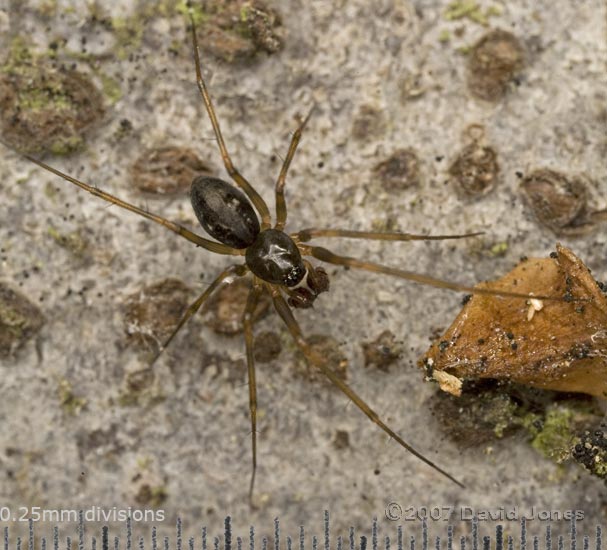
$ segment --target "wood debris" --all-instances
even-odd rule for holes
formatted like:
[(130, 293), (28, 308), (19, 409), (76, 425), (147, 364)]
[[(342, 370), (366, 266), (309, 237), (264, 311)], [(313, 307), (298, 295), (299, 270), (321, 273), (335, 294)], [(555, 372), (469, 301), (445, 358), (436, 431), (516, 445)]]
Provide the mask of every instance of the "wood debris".
[(460, 390), (457, 385), (444, 383), (446, 373), (459, 379), (487, 379), (506, 380), (539, 388), (570, 392), (579, 392), (603, 398), (607, 397), (607, 297), (601, 285), (595, 281), (587, 267), (567, 248), (557, 245), (557, 252), (549, 258), (524, 260), (509, 273), (497, 281), (479, 284), (478, 287), (540, 295), (563, 297), (563, 301), (514, 299), (495, 296), (473, 296), (465, 305), (449, 329), (434, 343), (420, 362), (432, 378), (438, 381), (442, 389), (458, 396)]

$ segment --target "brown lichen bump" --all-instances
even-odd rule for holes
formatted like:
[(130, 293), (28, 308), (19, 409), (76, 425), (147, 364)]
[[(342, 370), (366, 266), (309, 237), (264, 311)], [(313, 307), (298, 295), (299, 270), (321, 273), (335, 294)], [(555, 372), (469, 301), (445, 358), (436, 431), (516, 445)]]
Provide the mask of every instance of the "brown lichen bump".
[(192, 293), (189, 287), (177, 279), (168, 278), (144, 287), (126, 298), (123, 308), (124, 312), (124, 328), (129, 342), (144, 350), (158, 350), (160, 345), (164, 343), (172, 333), (183, 315), (192, 298)]
[(473, 47), (470, 53), (468, 67), (468, 88), (473, 95), (483, 100), (492, 101), (499, 100), (506, 92), (510, 83), (522, 68), (524, 64), (524, 50), (518, 38), (509, 32), (497, 29), (486, 33)]
[(405, 189), (419, 185), (420, 181), (420, 175), (419, 160), (416, 152), (412, 149), (398, 149), (391, 154), (388, 158), (380, 162), (374, 167), (372, 172), (374, 177), (378, 179), (383, 189), (389, 192)]
[(365, 104), (360, 107), (352, 125), (352, 136), (359, 141), (363, 141), (372, 137), (379, 137), (386, 131), (386, 121), (382, 111), (378, 108), (369, 104)]
[(85, 131), (101, 118), (104, 112), (102, 96), (88, 76), (74, 70), (61, 67), (54, 67), (42, 58), (36, 57), (23, 47), (18, 52), (14, 46), (12, 52), (0, 67), (0, 131), (6, 142), (19, 151), (36, 154), (40, 153), (67, 154), (83, 147)]
[(362, 346), (364, 358), (365, 367), (372, 367), (387, 372), (390, 366), (399, 359), (403, 350), (402, 344), (397, 341), (395, 336), (390, 330), (384, 330), (374, 341), (362, 342)]
[[(530, 259), (523, 261), (505, 276), (494, 282), (479, 284), (479, 288), (564, 297), (566, 301), (512, 299), (504, 297), (476, 295), (466, 304), (446, 333), (432, 346), (420, 362), (435, 379), (442, 380), (444, 373), (462, 379), (487, 379), (506, 380), (545, 389), (570, 392), (579, 392), (607, 398), (607, 297), (584, 264), (567, 248), (557, 245), (557, 253), (546, 259)], [(441, 385), (442, 390), (449, 391), (450, 385)]]
[(457, 190), (467, 197), (477, 197), (484, 196), (494, 188), (499, 174), (499, 166), (496, 152), (492, 147), (473, 142), (465, 147), (458, 155), (449, 168), (449, 174), (454, 180), (457, 186)]
[(279, 13), (257, 0), (215, 0), (203, 2), (201, 7), (204, 15), (201, 19), (200, 32), (205, 38), (201, 46), (215, 56), (229, 63), (251, 59), (259, 52), (275, 53), (282, 49), (284, 42), (282, 34), (282, 22)]
[[(215, 332), (219, 334), (230, 335), (235, 335), (243, 332), (243, 325), (242, 321), (247, 301), (247, 298), (251, 288), (251, 282), (249, 278), (239, 278), (230, 283), (223, 286), (213, 294), (209, 301), (206, 309), (211, 313), (206, 323)], [(269, 312), (270, 304), (270, 298), (265, 292), (260, 298), (256, 308), (253, 314), (254, 321), (261, 319)]]
[(26, 342), (37, 334), (44, 323), (44, 317), (40, 309), (25, 296), (0, 282), (0, 358), (6, 358), (17, 352)]
[(201, 174), (211, 175), (211, 169), (190, 148), (172, 146), (147, 149), (135, 162), (131, 169), (131, 173), (134, 185), (140, 192), (145, 193), (163, 195), (169, 195), (187, 192), (194, 178)]
[(255, 361), (261, 363), (267, 363), (277, 358), (280, 354), (282, 350), (282, 343), (280, 337), (276, 332), (264, 331), (255, 336), (253, 348), (254, 356)]
[(586, 182), (580, 177), (571, 177), (552, 170), (544, 169), (538, 169), (525, 177), (521, 184), (521, 188), (525, 195), (527, 200), (539, 222), (551, 229), (556, 235), (579, 236), (587, 233), (594, 228), (587, 202), (588, 194)]
[[(305, 338), (313, 353), (323, 357), (326, 361), (326, 365), (343, 381), (347, 381), (348, 371), (348, 359), (340, 347), (338, 342), (332, 337), (325, 334), (312, 334)], [(313, 367), (306, 361), (302, 361), (298, 367), (298, 374), (304, 375), (308, 380), (325, 384), (328, 387), (335, 387), (319, 369)]]

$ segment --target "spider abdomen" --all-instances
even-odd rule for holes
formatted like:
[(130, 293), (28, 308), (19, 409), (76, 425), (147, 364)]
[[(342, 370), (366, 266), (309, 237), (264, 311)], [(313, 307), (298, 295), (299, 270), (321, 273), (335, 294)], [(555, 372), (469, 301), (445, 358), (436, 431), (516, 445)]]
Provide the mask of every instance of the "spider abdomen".
[(300, 252), (295, 243), (286, 233), (273, 229), (268, 229), (259, 233), (253, 244), (247, 248), (245, 257), (247, 265), (253, 273), (266, 282), (283, 285), (290, 287), (297, 285), (303, 278), (306, 272)]
[(200, 223), (207, 233), (222, 243), (237, 249), (244, 249), (253, 244), (260, 231), (260, 225), (256, 214), (251, 204), (247, 198), (240, 190), (218, 178), (199, 176), (192, 182), (190, 194), (191, 204)]

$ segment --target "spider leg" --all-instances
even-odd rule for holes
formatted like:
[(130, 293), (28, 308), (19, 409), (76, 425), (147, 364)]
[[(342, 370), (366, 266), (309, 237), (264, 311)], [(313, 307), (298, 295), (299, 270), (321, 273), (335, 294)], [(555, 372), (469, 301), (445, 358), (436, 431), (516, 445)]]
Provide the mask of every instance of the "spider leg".
[(180, 225), (153, 213), (126, 202), (112, 195), (62, 172), (35, 158), (27, 154), (15, 151), (16, 153), (47, 171), (56, 175), (90, 193), (110, 203), (137, 214), (155, 222), (163, 226), (198, 246), (219, 254), (228, 255), (243, 255), (244, 252), (199, 236)]
[(277, 181), (275, 190), (276, 200), (276, 211), (277, 219), (275, 227), (276, 230), (283, 230), (287, 219), (287, 208), (284, 193), (284, 188), (286, 181), (287, 173), (302, 135), (302, 133), (314, 109), (313, 106), (308, 114), (293, 134), (288, 151), (287, 155), (284, 161)]
[(391, 241), (433, 240), (439, 240), (456, 239), (472, 237), (484, 234), (484, 232), (477, 232), (454, 235), (424, 235), (396, 232), (371, 232), (324, 228), (308, 228), (289, 235), (298, 242), (306, 242), (312, 239), (320, 237), (337, 237)]
[(355, 258), (338, 255), (322, 247), (300, 245), (300, 249), (303, 254), (310, 255), (323, 262), (394, 276), (403, 279), (430, 286), (475, 294), (512, 298), (531, 299), (549, 300), (554, 301), (567, 301), (566, 297), (534, 295), (466, 286), (436, 278), (430, 276), (366, 261), (363, 261)]
[(195, 302), (190, 305), (169, 337), (160, 347), (158, 351), (150, 363), (150, 367), (154, 365), (160, 356), (180, 330), (191, 317), (196, 314), (202, 305), (217, 288), (228, 278), (233, 275), (242, 276), (246, 274), (248, 270), (245, 265), (233, 265), (221, 272), (197, 299)]
[(463, 484), (431, 461), (400, 437), (383, 422), (375, 411), (370, 408), (365, 401), (337, 376), (327, 364), (325, 358), (313, 350), (304, 338), (299, 325), (295, 319), (290, 308), (277, 287), (266, 283), (266, 286), (272, 297), (275, 309), (286, 325), (296, 343), (303, 353), (309, 363), (319, 368), (328, 378), (336, 386), (373, 422), (409, 452), (446, 477), (461, 487), (465, 488)]
[(195, 23), (193, 17), (191, 10), (190, 16), (197, 82), (202, 97), (215, 134), (221, 155), (226, 169), (231, 178), (240, 186), (257, 209), (262, 219), (262, 230), (270, 227), (271, 223), (270, 213), (267, 205), (263, 199), (255, 190), (251, 185), (239, 172), (234, 166), (227, 150), (220, 128), (219, 123), (212, 104), (211, 98), (204, 81), (202, 75), (199, 50)]
[(257, 427), (257, 401), (253, 341), (253, 317), (258, 301), (263, 289), (258, 279), (255, 277), (253, 287), (249, 292), (246, 306), (243, 318), (243, 326), (245, 339), (249, 386), (249, 404), (251, 424), (252, 452), (252, 472), (250, 484), (249, 497), (251, 503), (253, 493), (257, 463), (257, 448), (256, 443)]

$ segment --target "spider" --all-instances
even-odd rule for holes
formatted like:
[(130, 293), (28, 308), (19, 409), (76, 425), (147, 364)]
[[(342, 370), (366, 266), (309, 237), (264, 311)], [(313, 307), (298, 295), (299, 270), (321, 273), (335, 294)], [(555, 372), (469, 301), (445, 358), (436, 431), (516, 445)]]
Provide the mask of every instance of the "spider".
[[(169, 337), (159, 348), (150, 365), (154, 364), (184, 325), (219, 287), (236, 277), (253, 276), (242, 321), (248, 374), (252, 456), (252, 469), (248, 496), (253, 494), (257, 464), (257, 412), (256, 380), (253, 347), (253, 314), (262, 293), (269, 293), (275, 309), (308, 362), (317, 368), (371, 420), (402, 447), (452, 482), (463, 488), (463, 484), (424, 455), (389, 427), (371, 407), (330, 368), (326, 359), (309, 345), (292, 311), (311, 307), (320, 294), (329, 290), (329, 279), (325, 270), (307, 258), (330, 264), (385, 274), (422, 284), (462, 292), (529, 299), (530, 295), (470, 287), (393, 267), (336, 254), (325, 248), (306, 243), (317, 237), (333, 238), (338, 237), (386, 241), (436, 240), (465, 238), (481, 234), (477, 232), (458, 235), (420, 235), (407, 233), (354, 231), (345, 229), (309, 228), (293, 233), (286, 233), (287, 209), (284, 190), (288, 171), (303, 133), (312, 113), (313, 108), (294, 131), (275, 186), (276, 214), (274, 224), (267, 204), (255, 189), (235, 167), (227, 150), (202, 72), (195, 24), (190, 15), (190, 23), (197, 84), (212, 126), (225, 169), (236, 186), (216, 177), (198, 176), (192, 182), (190, 196), (192, 207), (202, 227), (213, 240), (200, 236), (181, 225), (134, 205), (75, 178), (25, 153), (18, 154), (49, 172), (108, 202), (159, 224), (200, 248), (219, 254), (244, 258), (244, 263), (232, 265), (223, 270), (187, 309)], [(533, 296), (545, 299), (560, 299), (547, 296)]]

